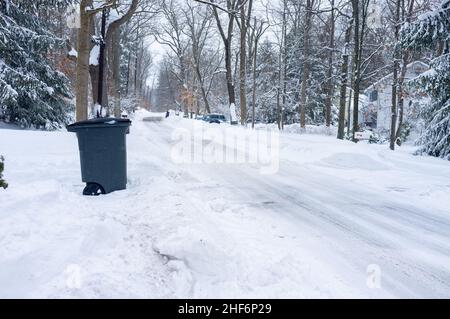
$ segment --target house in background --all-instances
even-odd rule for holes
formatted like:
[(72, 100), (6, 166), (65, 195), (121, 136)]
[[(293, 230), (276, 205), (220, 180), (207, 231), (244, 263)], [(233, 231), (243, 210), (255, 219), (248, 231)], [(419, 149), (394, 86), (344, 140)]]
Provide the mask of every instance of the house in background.
[(367, 24), (369, 28), (374, 29), (379, 29), (383, 28), (386, 18), (384, 17), (388, 16), (387, 11), (389, 10), (388, 5), (386, 0), (373, 0), (368, 3), (367, 13), (368, 12), (367, 20)]
[[(361, 124), (381, 132), (390, 130), (391, 122), (392, 88), (393, 77), (392, 72), (367, 88), (364, 93), (368, 98), (361, 111)], [(420, 104), (424, 102), (427, 97), (413, 89), (409, 88), (405, 86), (404, 91), (404, 115), (406, 120), (409, 114), (417, 113)], [(429, 70), (429, 66), (421, 61), (416, 61), (408, 64), (405, 79), (405, 84), (409, 81), (416, 78), (423, 73)]]

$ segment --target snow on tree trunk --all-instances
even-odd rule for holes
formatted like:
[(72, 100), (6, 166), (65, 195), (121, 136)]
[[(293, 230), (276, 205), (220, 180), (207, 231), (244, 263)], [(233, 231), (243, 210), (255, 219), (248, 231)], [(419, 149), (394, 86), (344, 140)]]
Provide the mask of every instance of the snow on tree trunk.
[(91, 15), (86, 11), (88, 6), (92, 4), (92, 0), (82, 0), (80, 3), (80, 27), (78, 31), (77, 44), (77, 49), (78, 55), (76, 73), (76, 120), (80, 121), (88, 119), (88, 88), (89, 74), (90, 56), (91, 58), (90, 49), (90, 27)]
[(230, 120), (231, 124), (237, 124), (238, 122), (238, 120), (236, 110), (236, 106), (233, 102), (231, 105), (230, 103)]
[(301, 128), (305, 129), (306, 123), (306, 118), (305, 116), (307, 100), (307, 89), (309, 80), (310, 66), (309, 60), (310, 48), (310, 33), (312, 21), (312, 11), (314, 3), (314, 0), (307, 0), (306, 7), (304, 32), (303, 45), (304, 50), (303, 69), (303, 73), (300, 92), (300, 120)]
[[(348, 83), (349, 64), (351, 32), (353, 25), (353, 20), (351, 20), (346, 30), (345, 34), (345, 38), (344, 51), (342, 57), (343, 60), (341, 68), (341, 77), (340, 100), (339, 107), (338, 130), (338, 134), (337, 139), (344, 139), (345, 133), (345, 114), (347, 97)], [(350, 120), (350, 116), (348, 120)]]

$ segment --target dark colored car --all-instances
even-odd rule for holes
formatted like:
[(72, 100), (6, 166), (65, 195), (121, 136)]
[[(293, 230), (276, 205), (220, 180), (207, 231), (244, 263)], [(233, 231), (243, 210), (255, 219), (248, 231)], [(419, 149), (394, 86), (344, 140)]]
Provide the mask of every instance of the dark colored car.
[(227, 122), (226, 117), (222, 114), (208, 114), (204, 116), (202, 120), (209, 123), (213, 123), (220, 124), (226, 122)]

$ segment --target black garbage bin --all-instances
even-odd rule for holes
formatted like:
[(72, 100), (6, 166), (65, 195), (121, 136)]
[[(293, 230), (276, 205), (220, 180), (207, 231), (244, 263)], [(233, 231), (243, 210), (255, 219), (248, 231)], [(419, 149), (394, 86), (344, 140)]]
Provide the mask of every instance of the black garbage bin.
[(95, 195), (106, 194), (118, 190), (126, 189), (127, 176), (126, 134), (128, 134), (131, 123), (130, 119), (106, 118), (95, 119), (77, 122), (66, 127), (69, 132), (76, 132), (79, 146), (82, 181), (87, 184), (82, 195)]

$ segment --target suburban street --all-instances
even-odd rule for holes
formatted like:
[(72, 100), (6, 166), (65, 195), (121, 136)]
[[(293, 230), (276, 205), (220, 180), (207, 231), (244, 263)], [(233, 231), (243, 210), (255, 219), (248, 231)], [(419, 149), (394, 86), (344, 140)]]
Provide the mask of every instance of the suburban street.
[[(273, 175), (260, 175), (257, 169), (244, 165), (230, 165), (218, 164), (190, 166), (181, 170), (183, 178), (198, 179), (200, 175), (205, 179), (215, 183), (216, 192), (209, 189), (198, 199), (200, 206), (221, 195), (224, 203), (232, 203), (233, 207), (250, 211), (257, 208), (252, 215), (256, 222), (269, 218), (272, 228), (281, 230), (277, 240), (281, 246), (266, 250), (269, 260), (272, 254), (285, 254), (287, 272), (294, 274), (296, 265), (308, 264), (301, 251), (306, 249), (312, 258), (333, 269), (343, 282), (363, 290), (368, 294), (383, 294), (406, 297), (432, 296), (443, 297), (450, 293), (450, 211), (429, 208), (415, 196), (407, 199), (414, 191), (413, 187), (404, 184), (399, 179), (399, 186), (386, 186), (384, 190), (371, 188), (369, 183), (360, 180), (353, 183), (351, 179), (339, 177), (346, 170), (353, 174), (349, 167), (372, 172), (372, 178), (381, 178), (393, 171), (392, 178), (397, 179), (397, 173), (419, 168), (407, 160), (411, 157), (395, 159), (392, 165), (383, 164), (383, 152), (366, 154), (350, 153), (351, 145), (342, 145), (342, 151), (322, 161), (300, 164), (281, 155), (280, 171)], [(153, 141), (164, 156), (170, 154), (170, 146), (166, 137), (170, 136), (174, 126), (165, 123), (161, 124), (147, 124), (149, 130), (157, 133), (159, 140)], [(379, 265), (382, 289), (371, 291), (366, 287), (366, 268), (370, 265)], [(305, 148), (321, 147), (319, 143), (325, 143), (326, 139), (308, 141), (308, 136), (297, 137), (291, 135), (283, 140), (284, 145), (296, 141)], [(268, 238), (264, 236), (256, 245), (255, 250), (264, 251), (265, 245), (269, 248)], [(429, 172), (416, 173), (425, 181), (431, 177)], [(226, 228), (227, 237), (234, 233), (232, 225), (230, 229)], [(235, 240), (247, 244), (247, 237)], [(307, 156), (308, 152), (300, 152), (298, 156)], [(264, 260), (263, 256), (255, 256), (255, 260)], [(443, 174), (442, 183), (449, 183)], [(359, 163), (354, 166), (351, 156)], [(248, 253), (252, 255), (252, 249), (248, 249)], [(313, 272), (317, 270), (310, 264)], [(446, 187), (450, 191), (450, 183)], [(225, 226), (217, 225), (219, 229)]]
[[(173, 151), (177, 144), (176, 133), (180, 129), (195, 136), (201, 127), (227, 133), (242, 129), (224, 124), (217, 126), (177, 117), (158, 122), (142, 122), (150, 114), (140, 110), (135, 116), (128, 139), (128, 186), (126, 190), (95, 198), (81, 196), (84, 185), (80, 180), (76, 136), (65, 132), (35, 132), (1, 129), (0, 147), (9, 160), (8, 174), (15, 183), (11, 183), (9, 192), (0, 194), (0, 248), (0, 296), (63, 297), (209, 297), (295, 297), (316, 298), (337, 297), (447, 297), (450, 293), (450, 219), (448, 199), (450, 167), (445, 160), (414, 157), (407, 146), (400, 152), (392, 153), (382, 146), (345, 142), (336, 143), (332, 136), (281, 133), (279, 148), (279, 171), (274, 174), (262, 174), (258, 165), (225, 163), (174, 163)], [(202, 138), (193, 143), (212, 144), (215, 140)], [(201, 149), (192, 146), (193, 153)]]

